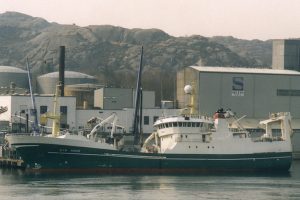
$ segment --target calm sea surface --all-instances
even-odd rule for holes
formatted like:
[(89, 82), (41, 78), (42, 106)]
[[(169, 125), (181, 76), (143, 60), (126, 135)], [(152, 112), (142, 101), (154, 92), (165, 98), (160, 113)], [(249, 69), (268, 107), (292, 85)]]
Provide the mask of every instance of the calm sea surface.
[(253, 200), (280, 200), (294, 199), (300, 200), (300, 161), (295, 161), (291, 169), (290, 173), (282, 174), (236, 174), (181, 176), (164, 176), (160, 175), (152, 176), (141, 175), (131, 176), (84, 175), (34, 175), (25, 174), (20, 171), (14, 170), (0, 169), (0, 200), (8, 200), (12, 199), (17, 200), (41, 200), (64, 199), (68, 200), (95, 199), (134, 199), (138, 200), (143, 199), (155, 200), (164, 199), (219, 199), (238, 200), (242, 199)]

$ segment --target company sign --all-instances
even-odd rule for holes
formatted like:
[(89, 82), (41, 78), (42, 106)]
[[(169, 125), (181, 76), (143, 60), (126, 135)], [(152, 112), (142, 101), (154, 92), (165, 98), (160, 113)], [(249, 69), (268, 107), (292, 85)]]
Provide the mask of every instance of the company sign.
[(242, 77), (233, 77), (232, 80), (232, 96), (244, 96), (244, 78)]

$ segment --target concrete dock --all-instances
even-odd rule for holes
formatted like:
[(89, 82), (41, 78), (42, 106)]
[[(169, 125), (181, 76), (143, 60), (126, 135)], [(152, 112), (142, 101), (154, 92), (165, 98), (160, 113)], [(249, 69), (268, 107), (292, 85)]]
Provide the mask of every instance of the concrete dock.
[(24, 168), (23, 162), (24, 164), (23, 160), (14, 159), (4, 158), (0, 157), (0, 168), (14, 168), (19, 169)]

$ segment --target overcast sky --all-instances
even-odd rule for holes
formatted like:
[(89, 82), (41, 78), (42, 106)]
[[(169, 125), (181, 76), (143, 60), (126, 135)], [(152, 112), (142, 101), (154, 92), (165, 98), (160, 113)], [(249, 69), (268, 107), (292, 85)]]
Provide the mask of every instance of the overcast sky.
[(27, 14), (36, 17), (41, 17), (50, 22), (56, 22), (62, 24), (75, 24), (80, 26), (108, 24), (128, 28), (156, 28), (161, 29), (171, 35), (176, 36), (202, 35), (205, 36), (232, 36), (244, 39), (263, 39), (300, 38), (300, 0), (0, 0), (0, 14), (9, 11), (15, 11)]

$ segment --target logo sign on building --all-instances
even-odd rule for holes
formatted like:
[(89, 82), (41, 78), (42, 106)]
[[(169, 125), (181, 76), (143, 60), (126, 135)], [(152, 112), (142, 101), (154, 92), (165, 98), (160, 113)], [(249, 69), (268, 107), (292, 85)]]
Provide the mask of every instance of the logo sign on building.
[(244, 78), (242, 77), (233, 77), (232, 80), (232, 96), (244, 96)]

